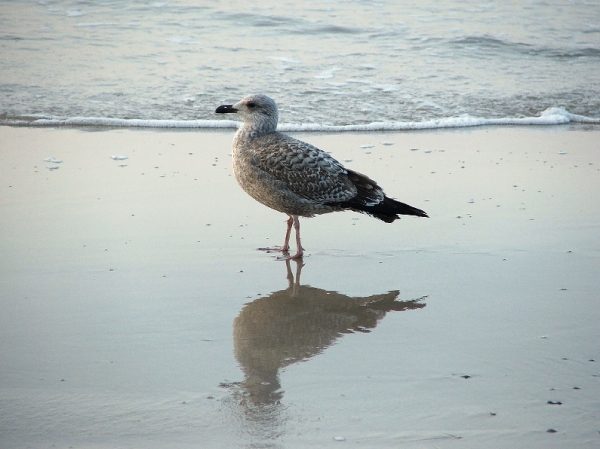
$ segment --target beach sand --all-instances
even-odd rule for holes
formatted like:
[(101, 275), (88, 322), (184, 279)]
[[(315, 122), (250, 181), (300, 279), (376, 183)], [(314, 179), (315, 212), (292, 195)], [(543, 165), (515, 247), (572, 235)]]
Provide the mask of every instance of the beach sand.
[(107, 129), (0, 128), (0, 360), (0, 447), (5, 448), (198, 448), (400, 447), (405, 448), (598, 448), (600, 437), (600, 127), (561, 127), (487, 128), (391, 133), (305, 133), (296, 135), (378, 181), (388, 195), (427, 211), (431, 218), (406, 217), (390, 225), (351, 211), (301, 220), (306, 256), (302, 264), (284, 262), (256, 248), (282, 243), (286, 217), (255, 202), (240, 189), (231, 173), (229, 152), (234, 131), (186, 131)]

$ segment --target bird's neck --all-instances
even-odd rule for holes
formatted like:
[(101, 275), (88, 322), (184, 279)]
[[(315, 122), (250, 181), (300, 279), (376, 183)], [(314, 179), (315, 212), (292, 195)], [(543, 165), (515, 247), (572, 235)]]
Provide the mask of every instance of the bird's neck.
[(260, 117), (259, 119), (255, 119), (251, 121), (245, 121), (239, 129), (238, 128), (237, 135), (241, 138), (254, 138), (273, 133), (277, 127), (277, 120), (270, 117)]

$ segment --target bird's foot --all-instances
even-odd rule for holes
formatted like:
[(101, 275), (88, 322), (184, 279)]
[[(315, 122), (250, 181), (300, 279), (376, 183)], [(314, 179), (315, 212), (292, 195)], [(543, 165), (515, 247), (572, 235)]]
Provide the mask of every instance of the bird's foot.
[(299, 260), (303, 258), (304, 253), (303, 249), (299, 251), (294, 255), (290, 255), (289, 251), (289, 247), (280, 247), (277, 246), (273, 247), (262, 247), (257, 250), (264, 251), (269, 254), (274, 253), (281, 253), (281, 255), (277, 256), (277, 260)]
[(290, 255), (288, 251), (284, 251), (283, 253), (282, 251), (282, 255), (277, 257), (277, 260), (302, 260), (303, 258), (303, 251), (298, 252), (294, 255)]

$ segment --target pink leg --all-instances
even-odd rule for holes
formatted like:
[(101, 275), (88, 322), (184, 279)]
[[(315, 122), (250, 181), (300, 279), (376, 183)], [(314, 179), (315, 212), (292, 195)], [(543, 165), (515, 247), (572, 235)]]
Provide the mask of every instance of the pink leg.
[[(300, 225), (299, 221), (298, 216), (292, 216), (294, 217), (290, 217), (290, 218), (293, 222), (296, 234), (296, 239), (297, 251), (295, 255), (291, 256), (292, 259), (299, 259), (303, 257), (303, 252), (304, 250), (301, 244), (300, 231)], [(288, 222), (289, 224), (289, 219)]]
[(279, 247), (271, 247), (257, 248), (260, 250), (268, 252), (280, 252), (287, 253), (290, 247), (289, 242), (291, 234), (291, 229), (294, 222), (294, 217), (290, 215), (286, 223), (287, 227), (286, 229), (285, 240), (283, 246)]
[(292, 225), (294, 224), (294, 217), (290, 216), (289, 217), (286, 223), (287, 227), (285, 236), (285, 240), (283, 246), (281, 247), (281, 251), (284, 252), (289, 250), (289, 240), (290, 238)]

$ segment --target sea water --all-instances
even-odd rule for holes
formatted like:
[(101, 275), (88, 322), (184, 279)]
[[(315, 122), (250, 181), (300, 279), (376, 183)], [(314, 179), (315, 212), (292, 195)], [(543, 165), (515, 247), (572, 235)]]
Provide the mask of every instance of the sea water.
[(313, 2), (208, 0), (139, 1), (45, 0), (41, 1), (0, 0), (0, 124), (96, 126), (233, 127), (237, 124), (213, 113), (219, 104), (235, 102), (248, 93), (265, 93), (278, 101), (282, 130), (385, 130), (469, 126), (484, 124), (555, 124), (569, 122), (600, 123), (600, 3), (594, 1), (388, 0), (318, 0)]

